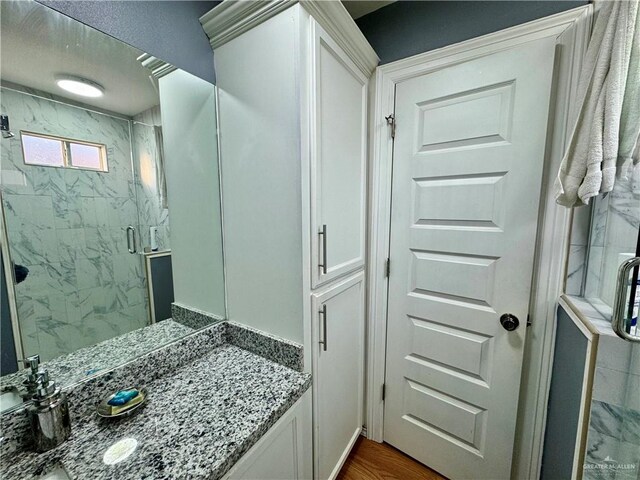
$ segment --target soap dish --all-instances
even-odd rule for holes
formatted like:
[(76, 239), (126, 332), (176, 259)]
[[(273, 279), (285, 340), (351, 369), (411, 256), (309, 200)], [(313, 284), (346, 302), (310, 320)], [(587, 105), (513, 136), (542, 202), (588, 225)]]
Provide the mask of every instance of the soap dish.
[[(142, 399), (138, 401), (134, 404), (127, 408), (127, 404), (120, 406), (111, 406), (108, 402), (114, 398), (117, 394), (117, 392), (104, 398), (97, 406), (97, 412), (100, 417), (107, 418), (113, 418), (125, 416), (130, 414), (146, 403), (147, 399), (147, 391), (144, 387), (139, 389), (137, 389)], [(131, 388), (126, 390), (132, 390)]]

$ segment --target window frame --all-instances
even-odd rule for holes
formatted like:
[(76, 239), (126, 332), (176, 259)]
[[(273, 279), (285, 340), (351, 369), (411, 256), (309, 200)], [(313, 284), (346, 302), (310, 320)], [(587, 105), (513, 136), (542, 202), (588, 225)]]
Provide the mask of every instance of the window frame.
[[(103, 173), (108, 173), (109, 169), (108, 166), (106, 145), (99, 143), (59, 136), (39, 133), (25, 130), (20, 130), (20, 136), (24, 164), (28, 166), (36, 166), (50, 168), (65, 168), (77, 170), (85, 170)], [(63, 164), (59, 166), (55, 165), (45, 165), (37, 163), (28, 163), (25, 151), (25, 146), (22, 138), (24, 135), (58, 141), (61, 145)], [(84, 145), (98, 148), (99, 152), (100, 164), (99, 168), (95, 168), (83, 166), (76, 166), (72, 164), (71, 144)]]

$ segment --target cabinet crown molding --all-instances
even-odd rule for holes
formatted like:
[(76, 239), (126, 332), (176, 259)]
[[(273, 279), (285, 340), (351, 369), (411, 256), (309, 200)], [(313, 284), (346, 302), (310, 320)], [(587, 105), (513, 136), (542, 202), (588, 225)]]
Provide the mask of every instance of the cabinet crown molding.
[(200, 21), (213, 49), (217, 48), (297, 3), (307, 10), (315, 19), (331, 36), (365, 75), (370, 76), (375, 69), (379, 62), (379, 58), (345, 8), (339, 0), (225, 0), (201, 17)]
[(151, 71), (152, 76), (158, 79), (176, 70), (176, 67), (153, 56), (145, 53), (140, 55), (137, 59), (143, 66)]

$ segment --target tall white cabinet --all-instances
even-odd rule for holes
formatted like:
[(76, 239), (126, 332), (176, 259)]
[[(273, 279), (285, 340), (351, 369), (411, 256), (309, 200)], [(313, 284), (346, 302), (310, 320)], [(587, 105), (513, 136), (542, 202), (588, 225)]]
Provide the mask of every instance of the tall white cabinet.
[(364, 339), (364, 294), (367, 132), (367, 104), (369, 81), (379, 59), (339, 1), (291, 1), (251, 2), (226, 0), (200, 19), (213, 47), (219, 100), (218, 120), (222, 186), (225, 261), (228, 313), (230, 319), (305, 345), (305, 369), (313, 374), (314, 477), (321, 480), (336, 477), (363, 425)]
[(335, 478), (361, 431), (363, 422), (364, 328), (364, 274), (359, 272), (313, 294), (312, 303), (314, 317), (312, 332), (316, 351), (313, 355), (313, 415), (315, 462), (315, 478), (322, 479)]
[(316, 21), (312, 20), (310, 24), (311, 45), (310, 136), (311, 206), (310, 213), (311, 217), (312, 287), (317, 288), (347, 273), (364, 268), (365, 246), (365, 207), (367, 118), (366, 114), (368, 77), (358, 69), (345, 52)]

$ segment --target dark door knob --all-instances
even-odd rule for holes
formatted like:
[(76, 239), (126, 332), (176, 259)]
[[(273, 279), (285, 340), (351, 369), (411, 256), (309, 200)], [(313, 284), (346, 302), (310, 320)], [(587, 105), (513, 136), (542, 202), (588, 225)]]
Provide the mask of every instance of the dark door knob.
[(513, 331), (517, 329), (520, 323), (518, 318), (514, 314), (506, 313), (500, 316), (500, 322), (504, 329), (508, 331)]

